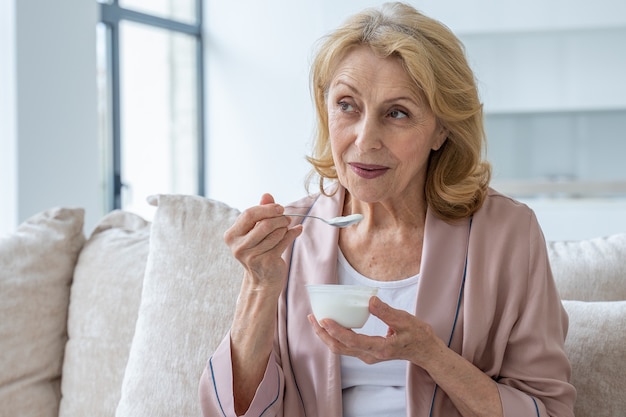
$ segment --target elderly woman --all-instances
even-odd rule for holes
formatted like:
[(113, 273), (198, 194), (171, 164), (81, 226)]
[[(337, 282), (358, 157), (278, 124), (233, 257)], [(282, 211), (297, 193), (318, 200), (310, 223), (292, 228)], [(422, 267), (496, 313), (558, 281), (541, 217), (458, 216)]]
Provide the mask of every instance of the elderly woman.
[[(312, 80), (318, 119), (316, 145), (310, 160), (320, 185), (319, 192), (284, 208), (266, 193), (258, 205), (244, 211), (224, 237), (245, 272), (231, 330), (209, 360), (199, 385), (204, 416), (525, 416), (572, 416), (576, 390), (569, 384), (570, 366), (563, 347), (568, 323), (553, 282), (544, 237), (531, 209), (489, 188), (490, 166), (481, 159), (484, 139), (481, 102), (460, 42), (446, 27), (403, 4), (395, 3), (358, 13), (324, 40), (312, 66)], [(371, 317), (362, 329), (350, 330), (329, 319), (317, 320), (312, 315), (304, 285), (314, 283), (358, 284), (379, 287), (378, 296), (370, 299)], [(326, 218), (362, 212), (364, 221), (339, 230), (312, 219), (298, 224), (283, 213), (305, 213)]]

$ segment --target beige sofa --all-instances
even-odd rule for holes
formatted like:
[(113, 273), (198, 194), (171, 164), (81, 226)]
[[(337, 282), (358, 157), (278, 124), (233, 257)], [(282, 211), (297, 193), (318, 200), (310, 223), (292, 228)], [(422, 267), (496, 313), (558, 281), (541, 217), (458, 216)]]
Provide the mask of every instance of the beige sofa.
[[(198, 416), (197, 383), (208, 356), (227, 330), (241, 279), (241, 268), (232, 258), (222, 239), (224, 230), (233, 222), (239, 212), (219, 202), (192, 196), (160, 195), (150, 199), (158, 207), (152, 224), (129, 212), (115, 211), (104, 217), (95, 229), (85, 236), (82, 209), (54, 208), (33, 216), (0, 243), (0, 417), (117, 417)], [(626, 416), (626, 300), (626, 268), (626, 233), (585, 241), (548, 243), (555, 276), (570, 317), (570, 330), (566, 346), (573, 364), (573, 382), (579, 390), (576, 416), (613, 417)]]

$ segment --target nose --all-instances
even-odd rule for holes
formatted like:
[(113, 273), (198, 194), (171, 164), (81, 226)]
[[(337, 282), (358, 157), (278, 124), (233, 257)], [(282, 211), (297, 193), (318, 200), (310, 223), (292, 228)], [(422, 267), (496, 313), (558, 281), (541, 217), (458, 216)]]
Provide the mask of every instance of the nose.
[(382, 146), (382, 136), (383, 130), (380, 122), (377, 117), (369, 116), (364, 116), (356, 126), (356, 136), (355, 145), (362, 150), (371, 150), (380, 149)]

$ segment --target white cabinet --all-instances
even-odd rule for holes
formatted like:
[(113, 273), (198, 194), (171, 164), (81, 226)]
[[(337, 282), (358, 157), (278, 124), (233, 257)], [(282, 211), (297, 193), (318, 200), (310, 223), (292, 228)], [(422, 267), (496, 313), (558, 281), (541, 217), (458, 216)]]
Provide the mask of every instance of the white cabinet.
[(626, 62), (626, 26), (615, 27), (486, 33), (478, 33), (462, 36), (470, 62), (476, 74), (484, 105), (488, 143), (488, 157), (494, 165), (494, 182), (505, 192), (518, 196), (547, 195), (585, 197), (603, 195), (626, 195)]
[(493, 185), (499, 190), (522, 200), (535, 209), (548, 239), (573, 239), (593, 237), (626, 230), (626, 23), (613, 26), (573, 27), (550, 30), (531, 30), (475, 32), (460, 36), (466, 47), (468, 57), (477, 77), (485, 112), (485, 127), (488, 140), (487, 156), (494, 168)]
[(492, 161), (494, 169), (494, 184), (503, 191), (516, 196), (589, 197), (605, 197), (626, 196), (626, 110), (609, 110), (605, 111), (584, 111), (529, 113), (489, 114), (485, 117), (488, 140), (488, 158)]

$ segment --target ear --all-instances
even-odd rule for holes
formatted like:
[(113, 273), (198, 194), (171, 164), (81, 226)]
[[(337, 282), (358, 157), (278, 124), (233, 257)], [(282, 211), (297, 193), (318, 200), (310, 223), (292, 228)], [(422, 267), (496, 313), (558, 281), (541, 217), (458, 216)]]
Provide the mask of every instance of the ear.
[(449, 130), (443, 126), (439, 125), (439, 130), (435, 133), (436, 137), (432, 147), (431, 150), (435, 151), (439, 150), (442, 145), (444, 144), (447, 139), (449, 134)]

